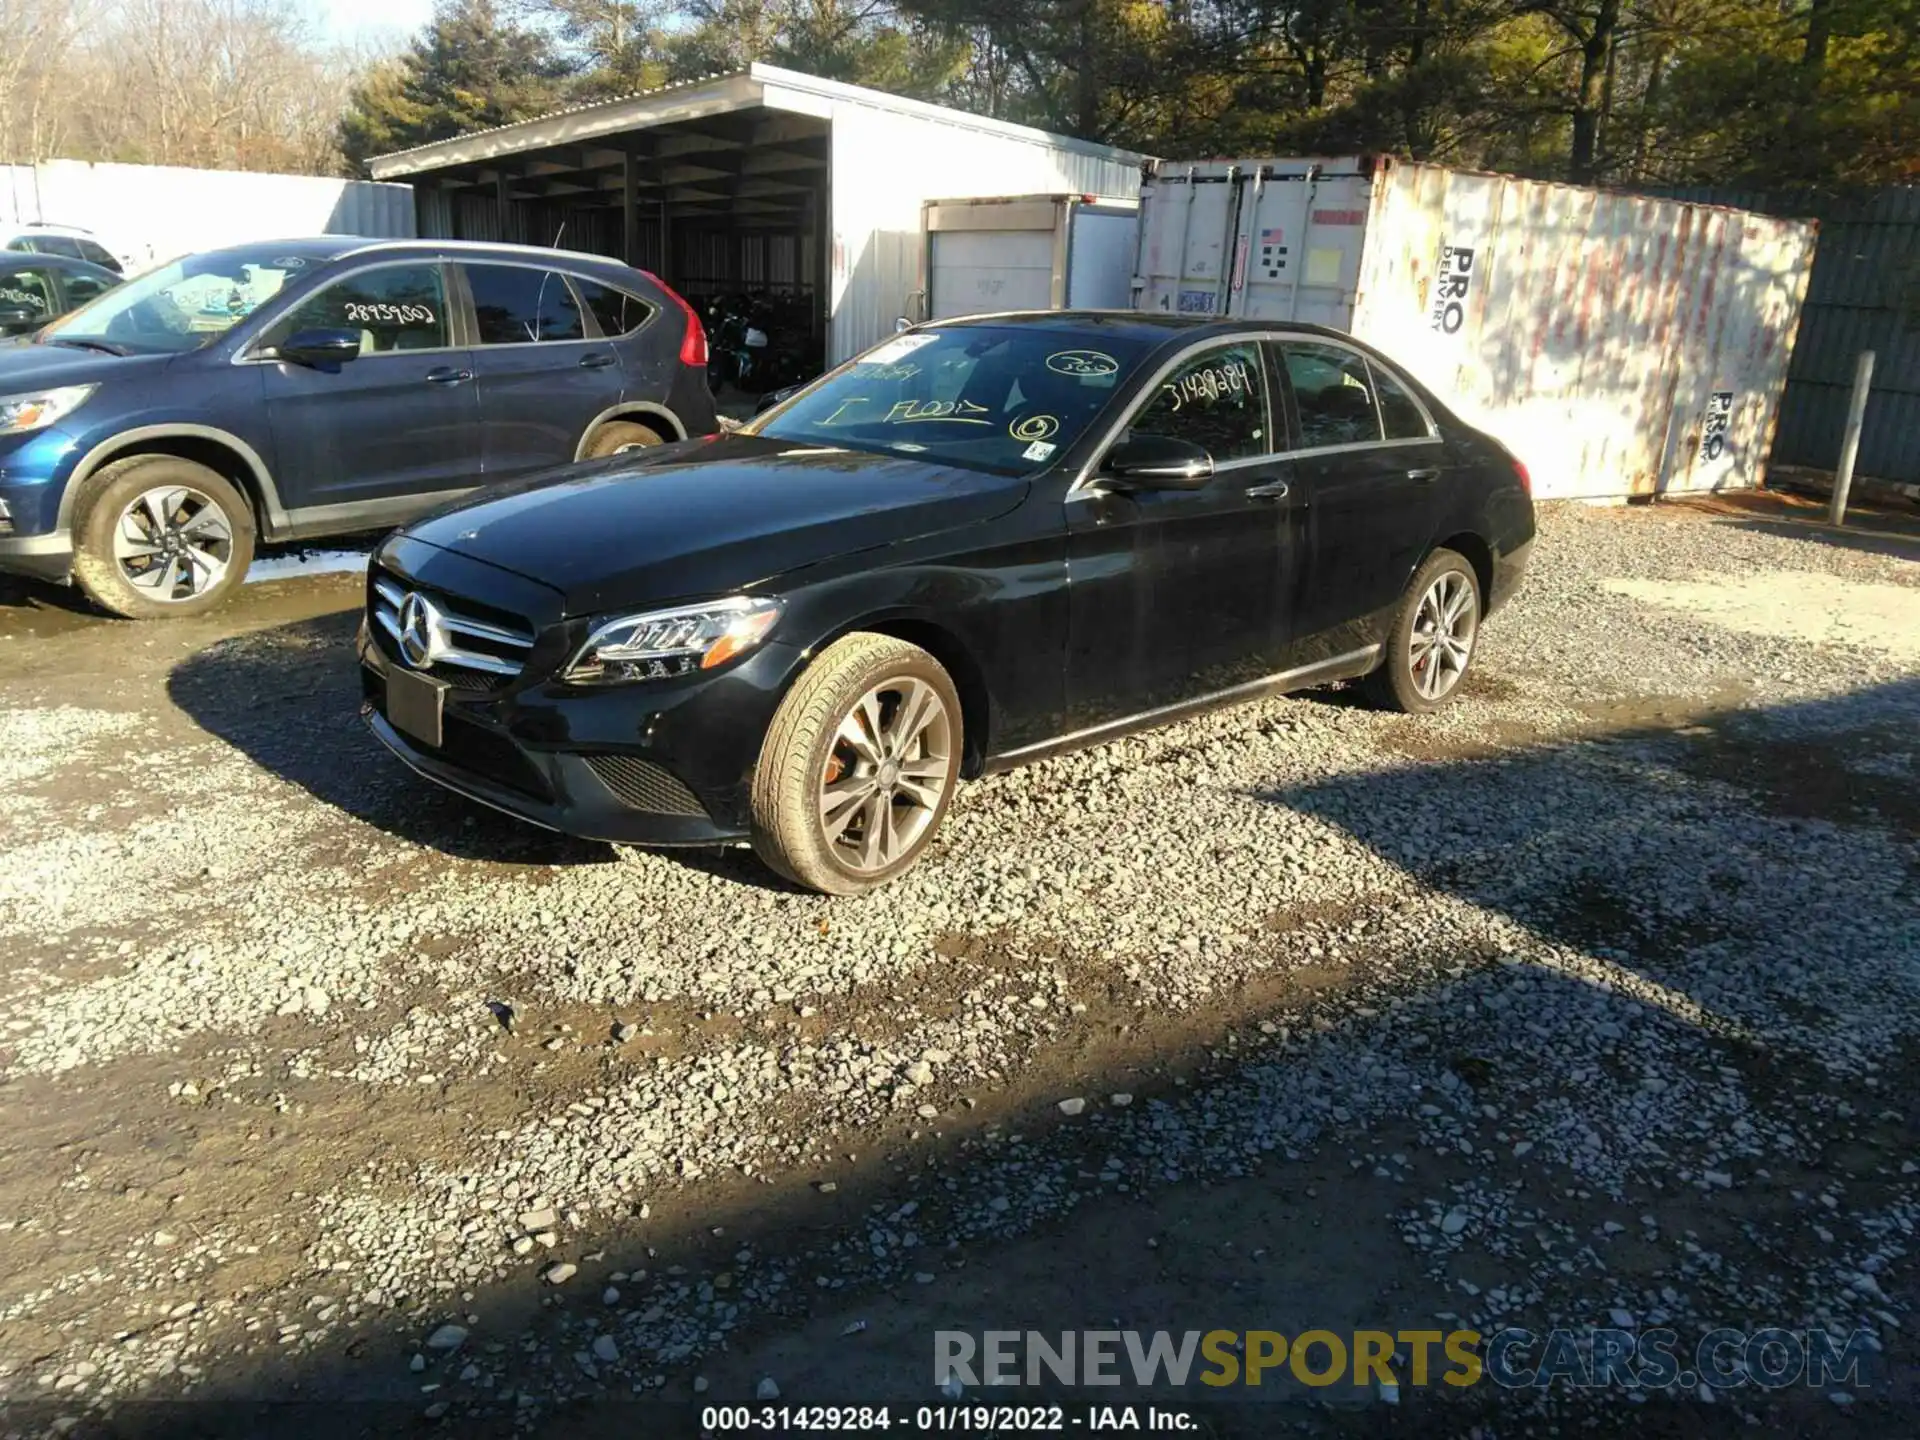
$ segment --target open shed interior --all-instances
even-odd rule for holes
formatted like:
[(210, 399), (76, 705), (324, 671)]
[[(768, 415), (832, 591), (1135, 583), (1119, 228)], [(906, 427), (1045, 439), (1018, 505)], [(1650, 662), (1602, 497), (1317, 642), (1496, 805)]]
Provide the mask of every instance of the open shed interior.
[(828, 212), (830, 122), (822, 118), (750, 106), (687, 118), (668, 119), (602, 135), (541, 143), (544, 125), (565, 133), (564, 116), (511, 128), (528, 147), (465, 159), (412, 173), (421, 235), (548, 246), (609, 255), (657, 274), (701, 310), (716, 345), (728, 343), (715, 321), (738, 310), (747, 313), (775, 347), (805, 348), (792, 362), (810, 374), (823, 367), (828, 321), (823, 218)]

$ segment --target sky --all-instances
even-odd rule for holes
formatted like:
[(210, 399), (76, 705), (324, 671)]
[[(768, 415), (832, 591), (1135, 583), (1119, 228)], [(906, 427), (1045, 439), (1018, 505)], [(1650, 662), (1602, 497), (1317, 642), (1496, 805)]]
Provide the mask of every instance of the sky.
[(408, 36), (427, 22), (432, 12), (432, 0), (311, 0), (311, 7), (329, 39), (349, 40), (363, 34), (372, 35), (382, 32), (398, 32)]

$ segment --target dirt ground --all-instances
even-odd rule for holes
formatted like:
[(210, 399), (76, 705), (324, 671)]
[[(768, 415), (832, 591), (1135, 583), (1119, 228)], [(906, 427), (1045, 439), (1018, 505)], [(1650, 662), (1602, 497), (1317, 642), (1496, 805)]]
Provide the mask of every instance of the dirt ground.
[[(1486, 1321), (1485, 1294), (1512, 1287), (1505, 1324), (1606, 1323), (1607, 1296), (1669, 1294), (1676, 1325), (1872, 1324), (1876, 1360), (1855, 1388), (1639, 1395), (1286, 1385), (1257, 1396), (1040, 1390), (1084, 1430), (1095, 1402), (1190, 1413), (1199, 1434), (1910, 1434), (1920, 1397), (1912, 1242), (1920, 1135), (1920, 958), (1911, 950), (1919, 869), (1920, 527), (1884, 517), (1868, 535), (1826, 532), (1790, 503), (1724, 502), (1575, 515), (1549, 525), (1537, 564), (1593, 574), (1501, 619), (1469, 695), (1444, 723), (1387, 725), (1338, 692), (1245, 708), (1146, 741), (1143, 775), (1338, 824), (1339, 838), (1298, 848), (1299, 888), (1244, 886), (1233, 927), (1167, 900), (1165, 929), (1075, 945), (1103, 908), (1094, 865), (1061, 883), (953, 840), (940, 865), (952, 906), (932, 943), (816, 972), (794, 935), (860, 947), (866, 916), (775, 887), (739, 852), (637, 861), (521, 826), (415, 779), (359, 730), (352, 643), (361, 583), (353, 574), (260, 584), (210, 618), (144, 627), (101, 620), (59, 591), (0, 582), (0, 938), (15, 991), (0, 1046), (0, 1426), (15, 1434), (695, 1433), (704, 1402), (751, 1403), (770, 1377), (785, 1403), (936, 1405), (931, 1336), (939, 1329), (1411, 1329)], [(1766, 1017), (1741, 1009), (1738, 945), (1791, 959), (1792, 923), (1768, 905), (1764, 870), (1704, 862), (1681, 895), (1623, 846), (1509, 897), (1536, 814), (1482, 856), (1434, 853), (1389, 819), (1407, 802), (1497, 810), (1502, 786), (1569, 787), (1564, 765), (1633, 770), (1620, 792), (1567, 789), (1550, 825), (1632, 836), (1636, 815), (1726, 813), (1729, 854), (1891, 856), (1836, 890), (1821, 925), (1859, 921), (1834, 997), (1765, 981)], [(768, 1078), (845, 1037), (974, 1067), (869, 1110), (838, 1098), (852, 1071)], [(981, 792), (983, 815), (1048, 815), (1131, 803), (1127, 779), (1086, 758)], [(1661, 1115), (1661, 1157), (1589, 1169), (1578, 1130), (1611, 1156), (1644, 1115), (1605, 1108), (1655, 1077), (1736, 1088), (1732, 1109)], [(724, 930), (730, 910), (769, 978), (736, 983), (692, 946), (684, 985), (621, 957), (648, 926)], [(1611, 980), (1538, 1006), (1501, 1052), (1471, 1037), (1496, 1027), (1514, 944)], [(1552, 1023), (1635, 994), (1653, 1040), (1556, 1071)], [(1332, 1118), (1308, 1140), (1246, 1129), (1311, 1066)], [(1794, 1134), (1731, 1188), (1697, 1180), (1747, 1119)], [(486, 1215), (555, 1206), (559, 1238), (510, 1255), (468, 1198), (499, 1196)], [(1141, 841), (1216, 849), (1213, 871), (1237, 875), (1232, 831), (1141, 819)], [(616, 1112), (633, 1119), (646, 1182), (624, 1192), (594, 1168), (625, 1157)], [(1585, 665), (1589, 609), (1620, 623), (1610, 679)], [(1050, 930), (1017, 897), (1080, 885), (1088, 898)], [(1863, 1061), (1845, 1040), (1877, 1008), (1887, 1038)], [(1672, 543), (1700, 561), (1643, 568), (1618, 557)], [(450, 1320), (471, 1334), (447, 1354), (424, 1341)], [(563, 1257), (579, 1272), (543, 1285), (534, 1266)], [(1872, 1253), (1872, 1306), (1847, 1288)], [(1151, 1152), (1129, 1125), (1181, 1135)]]

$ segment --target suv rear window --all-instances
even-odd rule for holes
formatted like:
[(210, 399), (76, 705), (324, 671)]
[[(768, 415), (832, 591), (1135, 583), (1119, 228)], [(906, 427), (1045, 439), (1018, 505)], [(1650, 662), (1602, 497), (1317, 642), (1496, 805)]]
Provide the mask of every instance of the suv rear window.
[(83, 238), (76, 242), (83, 258), (92, 263), (117, 272), (121, 269), (119, 260), (104, 247), (95, 242)]
[(597, 281), (575, 276), (573, 280), (587, 306), (594, 316), (605, 337), (621, 337), (641, 328), (655, 312), (656, 307), (649, 302), (620, 289)]
[(564, 276), (557, 272), (521, 266), (470, 264), (463, 266), (472, 297), (479, 344), (497, 345), (576, 340), (585, 338), (584, 319)]

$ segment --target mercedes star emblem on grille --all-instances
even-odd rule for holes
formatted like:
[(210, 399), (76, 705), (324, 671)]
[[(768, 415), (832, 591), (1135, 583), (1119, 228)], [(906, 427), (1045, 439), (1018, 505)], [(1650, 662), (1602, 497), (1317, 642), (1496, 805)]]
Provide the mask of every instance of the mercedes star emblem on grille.
[(412, 668), (425, 669), (448, 650), (449, 644), (442, 615), (428, 599), (417, 592), (408, 592), (399, 608), (399, 646), (402, 656)]

